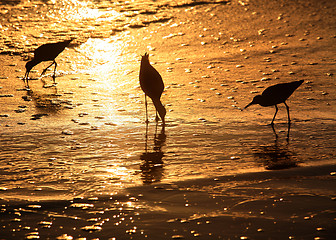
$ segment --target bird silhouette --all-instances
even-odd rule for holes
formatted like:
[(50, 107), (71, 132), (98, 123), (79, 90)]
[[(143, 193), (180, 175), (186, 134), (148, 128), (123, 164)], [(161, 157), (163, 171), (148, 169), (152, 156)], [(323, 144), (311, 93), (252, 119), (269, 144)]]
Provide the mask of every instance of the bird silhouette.
[(161, 76), (157, 70), (150, 64), (149, 59), (149, 54), (145, 53), (143, 57), (142, 55), (141, 61), (139, 77), (140, 84), (141, 88), (145, 94), (146, 121), (147, 124), (148, 122), (147, 96), (151, 98), (156, 110), (156, 121), (158, 122), (159, 118), (158, 113), (162, 121), (164, 128), (165, 120), (166, 110), (162, 103), (160, 99), (164, 88), (164, 84)]
[(268, 106), (272, 106), (274, 105), (276, 110), (273, 118), (271, 124), (272, 128), (275, 133), (274, 126), (274, 122), (278, 109), (277, 104), (283, 103), (286, 107), (288, 118), (288, 128), (287, 141), (289, 137), (290, 123), (290, 119), (289, 108), (285, 101), (292, 95), (292, 93), (305, 81), (301, 80), (287, 83), (276, 84), (265, 89), (261, 95), (258, 95), (253, 98), (252, 102), (247, 105), (244, 109), (254, 104), (258, 104), (264, 107)]
[(26, 68), (26, 72), (23, 80), (24, 80), (26, 84), (26, 88), (29, 89), (28, 78), (30, 72), (33, 67), (40, 63), (44, 61), (53, 61), (48, 67), (44, 69), (41, 75), (42, 76), (47, 70), (50, 67), (54, 64), (55, 65), (53, 77), (54, 84), (56, 84), (55, 79), (55, 75), (57, 64), (55, 60), (55, 59), (70, 43), (73, 39), (72, 39), (60, 42), (43, 44), (36, 49), (34, 51), (34, 58), (26, 63), (25, 68)]

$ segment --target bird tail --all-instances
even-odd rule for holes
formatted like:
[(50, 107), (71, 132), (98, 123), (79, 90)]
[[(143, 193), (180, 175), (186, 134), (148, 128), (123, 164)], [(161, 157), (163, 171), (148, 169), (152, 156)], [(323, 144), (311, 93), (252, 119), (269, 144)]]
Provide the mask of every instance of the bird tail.
[(71, 42), (76, 38), (71, 38), (71, 39), (63, 41), (63, 42), (66, 48), (70, 43)]
[(304, 81), (305, 80), (301, 80), (297, 81), (292, 83), (294, 83), (296, 87), (294, 88), (297, 89)]
[(153, 103), (155, 107), (157, 112), (158, 112), (161, 119), (164, 124), (165, 122), (166, 109), (165, 108), (159, 99), (157, 100), (153, 100)]

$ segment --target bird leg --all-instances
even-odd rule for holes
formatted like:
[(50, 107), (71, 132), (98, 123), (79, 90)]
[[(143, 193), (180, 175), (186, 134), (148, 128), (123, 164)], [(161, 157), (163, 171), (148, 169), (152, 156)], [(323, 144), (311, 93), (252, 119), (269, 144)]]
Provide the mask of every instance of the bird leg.
[(27, 72), (26, 73), (23, 80), (25, 82), (26, 86), (25, 86), (27, 90), (30, 90), (28, 82), (28, 79), (29, 71)]
[(284, 102), (284, 103), (286, 107), (288, 118), (288, 126), (287, 139), (287, 143), (289, 140), (289, 136), (291, 123), (289, 111), (289, 109), (288, 105)]
[(276, 104), (275, 107), (276, 110), (273, 118), (271, 123), (272, 127), (274, 125), (273, 121), (274, 122), (276, 115), (278, 111), (278, 108)]
[(148, 116), (147, 102), (147, 96), (145, 93), (145, 104), (146, 118), (146, 124), (148, 124), (149, 123)]
[(54, 59), (54, 63), (55, 65), (53, 77), (54, 85), (56, 84), (55, 77), (57, 64), (55, 60)]
[(146, 126), (145, 141), (145, 152), (147, 153), (148, 139), (148, 122), (146, 122)]
[(158, 112), (156, 110), (156, 118), (155, 119), (157, 123), (158, 123), (160, 119), (158, 115)]
[(52, 66), (53, 64), (57, 64), (56, 63), (54, 60), (47, 68), (45, 68), (41, 74), (41, 76), (44, 75), (48, 68)]
[(271, 124), (271, 126), (275, 136), (275, 141), (277, 141), (278, 137), (278, 136), (275, 130), (274, 125), (275, 124)]

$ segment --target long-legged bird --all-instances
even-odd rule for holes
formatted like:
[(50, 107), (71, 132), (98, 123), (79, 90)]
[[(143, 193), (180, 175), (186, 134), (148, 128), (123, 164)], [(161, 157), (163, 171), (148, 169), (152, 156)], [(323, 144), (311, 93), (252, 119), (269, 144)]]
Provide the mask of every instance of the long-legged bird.
[(305, 81), (302, 80), (286, 83), (277, 84), (269, 87), (265, 89), (261, 95), (258, 95), (253, 98), (252, 102), (247, 105), (244, 109), (254, 104), (258, 104), (264, 107), (268, 106), (272, 106), (274, 105), (276, 110), (274, 116), (272, 120), (271, 125), (273, 129), (274, 122), (278, 109), (277, 104), (283, 103), (286, 107), (288, 118), (288, 131), (287, 138), (289, 137), (290, 121), (289, 107), (288, 106), (285, 101), (292, 95), (292, 93)]
[(148, 123), (147, 96), (151, 98), (156, 110), (156, 121), (159, 121), (158, 114), (161, 119), (164, 127), (165, 121), (166, 110), (162, 103), (160, 99), (164, 88), (164, 84), (161, 76), (157, 70), (150, 64), (149, 59), (149, 54), (145, 53), (141, 60), (139, 79), (141, 88), (145, 94), (146, 121)]
[(53, 61), (48, 67), (44, 69), (41, 75), (42, 76), (47, 70), (50, 67), (54, 64), (55, 65), (54, 69), (53, 80), (55, 85), (55, 76), (57, 64), (55, 60), (56, 57), (69, 45), (72, 40), (72, 39), (64, 41), (53, 43), (49, 43), (42, 45), (36, 49), (35, 48), (34, 54), (34, 58), (26, 63), (25, 68), (26, 68), (26, 72), (23, 80), (25, 81), (26, 85), (26, 86), (29, 90), (28, 79), (28, 77), (30, 72), (33, 67), (40, 63), (44, 61)]

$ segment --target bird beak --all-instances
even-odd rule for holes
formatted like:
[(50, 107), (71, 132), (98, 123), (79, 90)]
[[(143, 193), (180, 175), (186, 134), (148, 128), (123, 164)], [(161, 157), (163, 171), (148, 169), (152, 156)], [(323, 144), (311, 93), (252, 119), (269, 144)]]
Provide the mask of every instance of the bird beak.
[(249, 106), (253, 105), (253, 102), (250, 103), (241, 110), (243, 110), (249, 107)]

